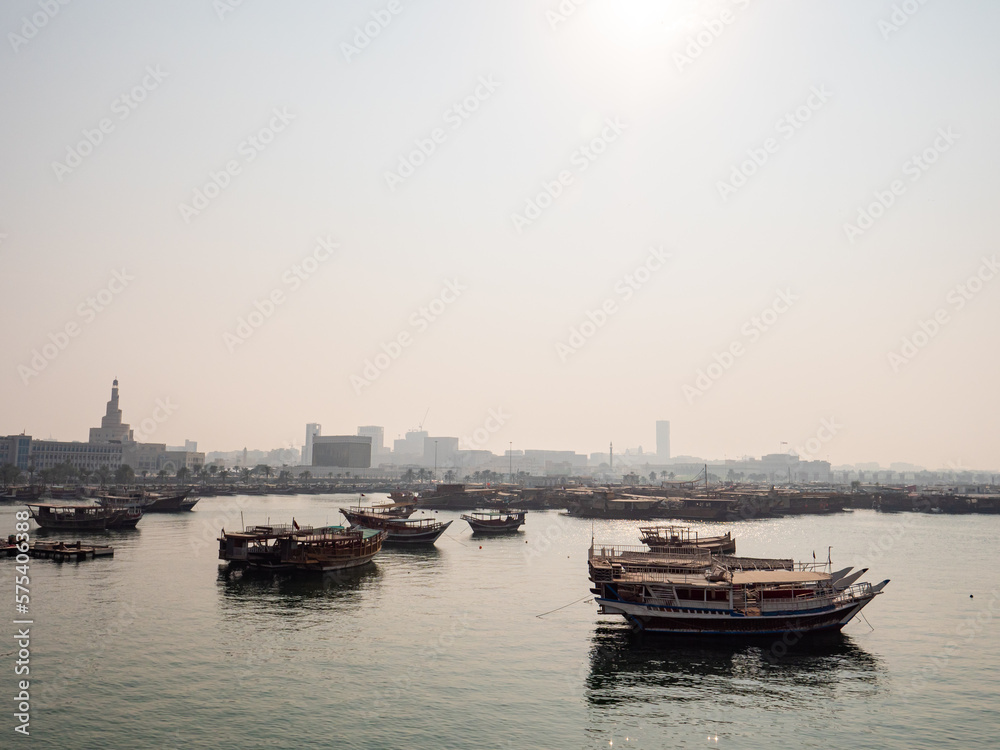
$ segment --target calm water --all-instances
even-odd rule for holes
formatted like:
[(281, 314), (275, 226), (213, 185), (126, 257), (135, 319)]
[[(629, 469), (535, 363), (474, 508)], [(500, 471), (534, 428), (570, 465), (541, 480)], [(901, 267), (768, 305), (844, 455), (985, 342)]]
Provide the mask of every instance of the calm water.
[[(1000, 517), (849, 514), (696, 527), (706, 532), (733, 529), (740, 554), (825, 559), (831, 545), (835, 567), (868, 565), (870, 582), (892, 578), (885, 592), (845, 629), (843, 641), (823, 649), (782, 654), (757, 647), (683, 648), (630, 638), (617, 618), (597, 616), (585, 574), (592, 523), (551, 512), (531, 514), (520, 535), (476, 540), (458, 519), (431, 550), (384, 550), (366, 571), (312, 581), (227, 575), (216, 559), (218, 530), (265, 522), (336, 523), (348, 497), (205, 498), (189, 515), (147, 515), (135, 532), (110, 535), (116, 558), (73, 564), (31, 561), (32, 715), (30, 739), (12, 732), (14, 625), (7, 624), (0, 639), (4, 706), (0, 748), (474, 748), (884, 748), (997, 747), (1000, 743), (1000, 582), (997, 547)], [(634, 522), (595, 522), (597, 541), (638, 544)], [(14, 561), (0, 561), (4, 592), (13, 590)], [(12, 532), (14, 507), (0, 507), (0, 530)], [(1, 598), (6, 623), (14, 619), (12, 594)]]

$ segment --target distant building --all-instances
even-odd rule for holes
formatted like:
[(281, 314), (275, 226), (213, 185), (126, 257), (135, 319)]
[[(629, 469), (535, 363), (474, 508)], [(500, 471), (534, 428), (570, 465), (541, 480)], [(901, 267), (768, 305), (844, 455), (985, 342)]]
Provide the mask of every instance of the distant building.
[(657, 420), (656, 423), (656, 455), (658, 461), (664, 462), (670, 459), (670, 421)]
[(115, 471), (119, 468), (122, 462), (122, 445), (118, 443), (99, 443), (69, 442), (49, 440), (37, 440), (27, 435), (0, 437), (0, 465), (10, 463), (24, 471), (50, 469), (61, 464), (68, 464), (91, 473), (102, 467)]
[(308, 423), (306, 426), (306, 433), (305, 442), (302, 449), (301, 463), (304, 465), (312, 465), (313, 451), (313, 443), (315, 438), (321, 435), (321, 425), (317, 423)]
[(122, 424), (122, 412), (119, 406), (118, 379), (113, 379), (111, 398), (107, 404), (106, 413), (102, 420), (100, 428), (90, 428), (89, 437), (89, 443), (123, 443), (133, 441), (133, 432), (128, 424)]
[(313, 439), (312, 448), (312, 467), (371, 468), (372, 444), (371, 438), (367, 436), (318, 436)]
[(197, 452), (197, 441), (185, 440), (184, 450), (190, 452)]
[(455, 437), (436, 437), (426, 436), (423, 442), (423, 448), (422, 465), (429, 467), (438, 467), (455, 465), (459, 439)]
[(415, 464), (421, 463), (424, 455), (424, 445), (429, 433), (425, 431), (410, 430), (406, 433), (404, 438), (394, 440), (392, 462), (397, 465), (410, 463)]
[(385, 451), (384, 444), (384, 428), (380, 426), (362, 426), (358, 428), (357, 436), (366, 436), (372, 438), (372, 454), (373, 462), (384, 455)]

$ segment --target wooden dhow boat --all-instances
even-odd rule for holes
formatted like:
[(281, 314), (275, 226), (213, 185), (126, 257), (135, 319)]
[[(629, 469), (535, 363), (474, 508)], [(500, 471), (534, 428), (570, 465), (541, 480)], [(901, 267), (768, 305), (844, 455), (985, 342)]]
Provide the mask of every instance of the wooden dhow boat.
[(702, 536), (696, 531), (692, 531), (689, 527), (671, 525), (669, 526), (640, 526), (639, 530), (642, 543), (648, 546), (651, 551), (662, 552), (670, 550), (684, 550), (697, 549), (706, 550), (714, 554), (736, 554), (736, 543), (730, 532), (716, 536)]
[(135, 528), (143, 513), (142, 509), (134, 505), (117, 507), (94, 505), (66, 505), (41, 503), (27, 505), (32, 517), (41, 528), (53, 530), (97, 531)]
[(526, 522), (526, 512), (522, 510), (484, 510), (461, 515), (461, 518), (469, 524), (474, 534), (497, 534), (515, 532)]
[(597, 545), (592, 541), (588, 557), (589, 574), (600, 613), (620, 615), (637, 631), (682, 636), (730, 636), (745, 637), (793, 634), (798, 637), (839, 631), (886, 587), (889, 579), (875, 585), (858, 581), (868, 570), (822, 570), (832, 565), (718, 555), (703, 550), (673, 551), (663, 554), (636, 547)]
[(139, 491), (122, 495), (103, 494), (98, 497), (98, 502), (102, 505), (115, 507), (136, 506), (140, 507), (144, 513), (165, 513), (189, 511), (197, 504), (200, 498), (187, 499), (191, 491), (190, 488), (182, 492), (169, 494), (150, 493), (143, 491)]
[(375, 530), (384, 531), (387, 535), (385, 540), (386, 544), (434, 544), (439, 537), (453, 521), (439, 522), (432, 518), (420, 519), (402, 519), (389, 517), (383, 514), (358, 512), (354, 509), (341, 508), (340, 511), (352, 526)]
[(271, 571), (326, 572), (349, 569), (369, 564), (381, 548), (386, 536), (385, 532), (365, 529), (350, 529), (340, 526), (312, 527), (298, 525), (294, 520), (292, 525), (251, 526), (240, 532), (227, 532), (223, 529), (219, 540), (219, 559), (226, 561), (232, 566)]

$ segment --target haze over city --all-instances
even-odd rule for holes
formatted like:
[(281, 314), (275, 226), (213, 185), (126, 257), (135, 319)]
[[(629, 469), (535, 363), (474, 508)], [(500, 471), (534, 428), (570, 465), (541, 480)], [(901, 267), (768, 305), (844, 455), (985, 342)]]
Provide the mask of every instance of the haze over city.
[(827, 419), (840, 426), (815, 457), (837, 464), (869, 461), (990, 469), (998, 466), (997, 323), (1000, 303), (996, 244), (1000, 114), (994, 34), (1000, 8), (989, 2), (911, 3), (897, 15), (893, 3), (606, 2), (481, 5), (397, 2), (329, 5), (187, 1), (151, 8), (120, 2), (59, 5), (39, 26), (37, 2), (8, 3), (0, 12), (7, 45), (0, 83), (7, 107), (0, 128), (0, 317), (5, 321), (0, 379), (0, 433), (83, 441), (103, 412), (112, 378), (120, 379), (125, 420), (136, 426), (165, 399), (177, 407), (157, 428), (156, 442), (196, 440), (202, 451), (301, 445), (306, 422), (322, 423), (326, 434), (353, 434), (358, 425), (384, 425), (387, 444), (420, 423), (433, 434), (469, 436), (497, 409), (510, 416), (481, 448), (604, 451), (609, 444), (655, 451), (654, 420), (671, 420), (673, 454), (719, 458), (782, 452), (815, 436)]

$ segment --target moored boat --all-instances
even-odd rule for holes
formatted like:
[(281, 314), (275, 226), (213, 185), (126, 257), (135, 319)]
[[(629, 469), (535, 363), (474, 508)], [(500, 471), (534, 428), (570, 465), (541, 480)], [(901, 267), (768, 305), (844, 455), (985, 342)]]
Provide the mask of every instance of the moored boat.
[(730, 531), (723, 535), (713, 536), (700, 536), (698, 532), (684, 526), (639, 526), (641, 541), (653, 551), (696, 549), (702, 549), (717, 554), (736, 554), (736, 543)]
[(353, 527), (358, 527), (387, 532), (385, 543), (426, 544), (434, 544), (453, 521), (440, 522), (431, 518), (421, 519), (402, 519), (389, 517), (381, 514), (373, 513), (358, 512), (354, 509), (347, 509), (341, 508), (340, 511)]
[(589, 574), (600, 613), (620, 615), (637, 631), (674, 635), (717, 636), (771, 636), (791, 633), (800, 636), (839, 631), (886, 587), (888, 579), (876, 585), (856, 582), (867, 570), (851, 572), (851, 567), (834, 573), (831, 565), (713, 555), (705, 550), (673, 551), (663, 555), (637, 547), (598, 546), (592, 542), (588, 557)]
[(141, 508), (134, 506), (69, 505), (49, 504), (27, 504), (28, 509), (36, 523), (43, 529), (94, 531), (134, 528), (144, 513)]
[(146, 513), (165, 513), (189, 511), (196, 505), (200, 498), (188, 499), (190, 488), (180, 493), (162, 494), (139, 491), (121, 495), (113, 495), (109, 493), (103, 493), (98, 498), (98, 502), (102, 505), (113, 507), (138, 506)]
[(313, 527), (297, 525), (294, 520), (292, 525), (253, 526), (238, 532), (227, 532), (223, 529), (219, 540), (219, 559), (229, 562), (233, 566), (272, 571), (325, 572), (354, 568), (368, 564), (381, 549), (386, 536), (384, 531), (361, 529), (350, 529), (340, 526)]
[(464, 514), (460, 517), (469, 524), (474, 534), (493, 534), (515, 532), (526, 522), (526, 512), (522, 510), (486, 510), (473, 512), (469, 514)]

